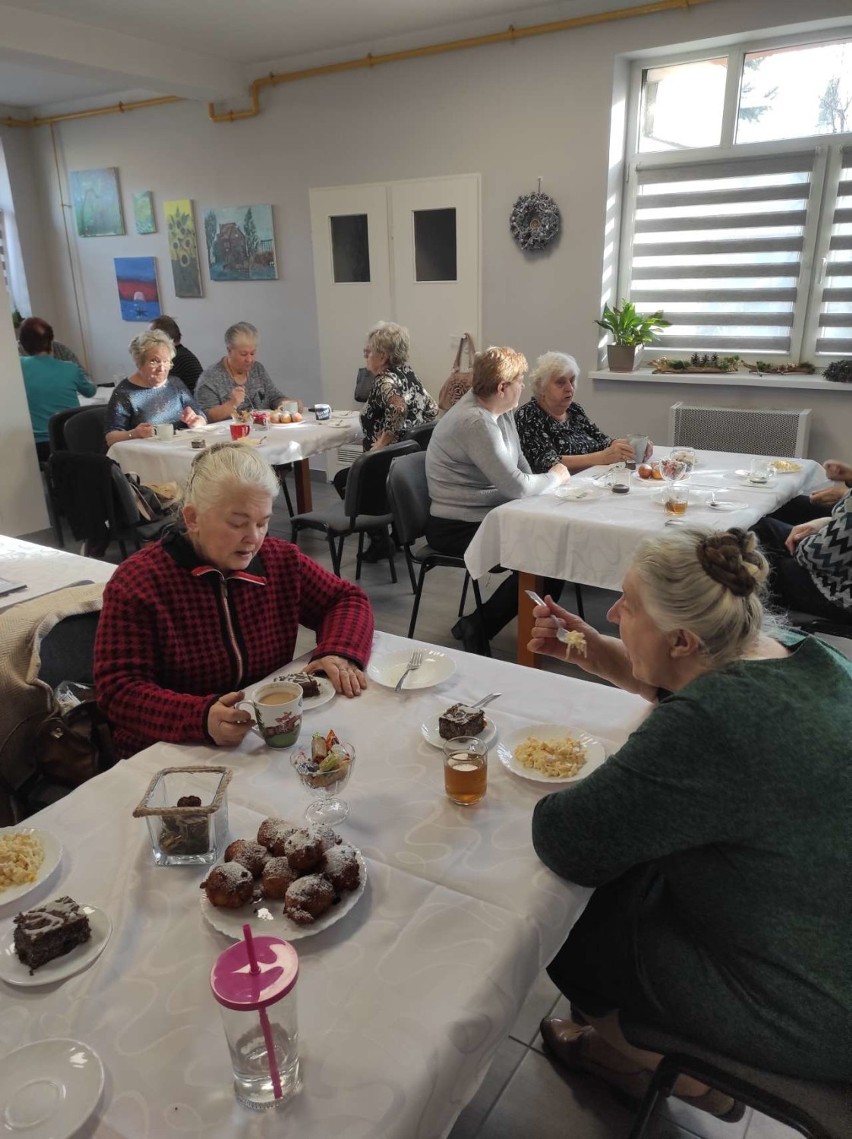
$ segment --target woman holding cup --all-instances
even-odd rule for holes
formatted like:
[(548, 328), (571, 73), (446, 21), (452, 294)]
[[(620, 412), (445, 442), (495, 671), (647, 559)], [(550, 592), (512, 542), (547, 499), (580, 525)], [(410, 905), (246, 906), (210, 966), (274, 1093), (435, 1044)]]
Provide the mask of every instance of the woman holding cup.
[(167, 334), (159, 330), (145, 330), (131, 341), (129, 349), (137, 370), (129, 377), (117, 384), (109, 401), (106, 418), (106, 447), (119, 442), (153, 436), (157, 425), (168, 425), (193, 428), (202, 425), (207, 421), (194, 397), (178, 378), (169, 375), (175, 352), (174, 344)]
[(291, 661), (300, 624), (316, 632), (317, 644), (305, 672), (324, 672), (338, 692), (353, 698), (367, 685), (363, 670), (369, 658), (374, 624), (370, 603), (360, 588), (329, 573), (290, 543), (268, 536), (267, 530), (279, 484), (271, 467), (249, 446), (223, 442), (197, 455), (180, 504), (182, 526), (123, 561), (106, 587), (95, 649), (94, 671), (98, 700), (112, 723), (117, 754), (125, 757), (157, 741), (238, 746), (252, 726), (251, 713), (236, 706), (244, 697), (243, 689)]
[[(646, 437), (612, 438), (605, 435), (574, 400), (580, 369), (574, 357), (561, 352), (550, 351), (540, 356), (530, 377), (533, 398), (517, 410), (515, 415), (522, 451), (534, 474), (546, 473), (557, 462), (562, 463), (571, 474), (598, 465), (625, 462), (631, 464), (642, 461), (653, 452), (653, 444)], [(642, 454), (635, 454), (635, 442), (642, 440)]]

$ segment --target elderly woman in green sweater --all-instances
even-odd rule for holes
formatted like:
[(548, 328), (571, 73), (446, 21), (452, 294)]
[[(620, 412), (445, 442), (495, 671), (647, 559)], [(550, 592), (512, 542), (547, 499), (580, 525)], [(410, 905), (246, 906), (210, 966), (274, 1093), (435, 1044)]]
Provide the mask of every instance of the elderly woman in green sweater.
[[(620, 639), (604, 636), (551, 602), (537, 608), (531, 650), (564, 659), (569, 649), (556, 637), (560, 626), (585, 635), (585, 657), (572, 650), (571, 662), (656, 704), (649, 717), (618, 751), (588, 777), (539, 801), (533, 816), (533, 841), (540, 859), (558, 875), (596, 890), (548, 972), (572, 1003), (575, 1021), (546, 1019), (541, 1030), (550, 1054), (565, 1068), (597, 1075), (626, 1093), (641, 1096), (660, 1057), (632, 1046), (622, 1032), (620, 1015), (669, 1031), (755, 1066), (808, 1079), (846, 1081), (852, 1078), (852, 977), (848, 957), (852, 934), (852, 852), (848, 839), (848, 806), (852, 798), (852, 664), (819, 640), (764, 628), (762, 597), (769, 568), (752, 533), (708, 532), (683, 528), (641, 544), (609, 616), (619, 627)], [(723, 1118), (738, 1118), (739, 1105), (694, 1080), (681, 1077), (675, 1094)]]

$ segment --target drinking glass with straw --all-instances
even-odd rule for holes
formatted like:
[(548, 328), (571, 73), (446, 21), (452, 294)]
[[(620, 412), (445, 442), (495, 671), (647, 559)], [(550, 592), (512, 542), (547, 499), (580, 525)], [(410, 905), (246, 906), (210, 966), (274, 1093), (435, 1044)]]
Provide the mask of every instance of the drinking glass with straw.
[(211, 971), (210, 982), (214, 997), (219, 1003), (233, 1068), (235, 1094), (238, 1102), (257, 1111), (280, 1106), (301, 1089), (295, 988), (299, 970), (297, 953), (289, 942), (272, 936), (254, 936), (247, 922), (243, 927), (244, 940), (232, 945), (218, 957)]

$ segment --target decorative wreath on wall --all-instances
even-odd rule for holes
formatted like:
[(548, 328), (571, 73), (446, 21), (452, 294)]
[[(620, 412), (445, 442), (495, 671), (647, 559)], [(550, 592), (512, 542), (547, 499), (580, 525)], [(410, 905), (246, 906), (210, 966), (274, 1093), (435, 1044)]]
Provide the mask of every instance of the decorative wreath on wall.
[(523, 250), (533, 252), (543, 249), (559, 234), (561, 226), (561, 217), (559, 209), (554, 200), (539, 190), (519, 197), (515, 203), (510, 218), (510, 231), (514, 239)]

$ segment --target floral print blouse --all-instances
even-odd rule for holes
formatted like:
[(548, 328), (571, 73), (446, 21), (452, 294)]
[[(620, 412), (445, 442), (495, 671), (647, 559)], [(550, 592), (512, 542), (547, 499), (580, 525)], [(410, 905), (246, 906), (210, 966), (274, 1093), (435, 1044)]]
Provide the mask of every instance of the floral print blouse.
[(408, 431), (415, 426), (435, 419), (438, 415), (437, 405), (408, 365), (399, 365), (386, 371), (375, 378), (364, 410), (361, 414), (365, 450), (371, 448), (379, 436), (388, 431), (396, 442)]
[(545, 473), (564, 455), (581, 455), (603, 450), (611, 444), (612, 438), (604, 434), (588, 417), (581, 406), (575, 403), (570, 404), (565, 422), (557, 421), (533, 399), (515, 411), (516, 422), (522, 450), (533, 473)]

